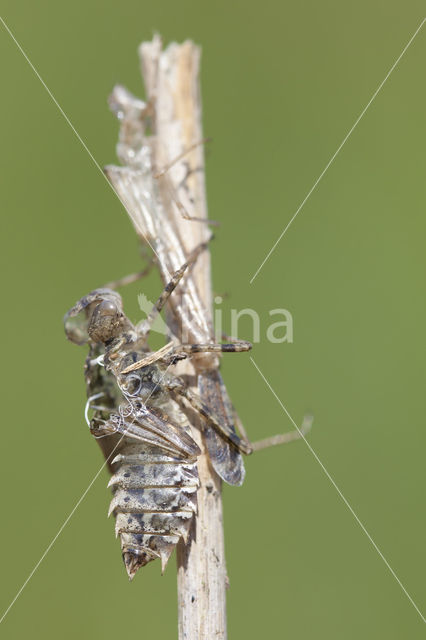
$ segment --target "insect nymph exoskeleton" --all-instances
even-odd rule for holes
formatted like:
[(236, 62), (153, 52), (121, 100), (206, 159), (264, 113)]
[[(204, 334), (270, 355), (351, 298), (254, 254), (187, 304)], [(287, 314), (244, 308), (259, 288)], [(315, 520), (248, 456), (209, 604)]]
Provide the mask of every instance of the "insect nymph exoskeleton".
[(181, 537), (187, 542), (191, 522), (196, 509), (196, 493), (198, 486), (198, 477), (195, 454), (192, 458), (167, 455), (160, 446), (153, 446), (131, 442), (129, 438), (124, 438), (119, 454), (113, 459), (112, 464), (115, 470), (108, 485), (112, 488), (114, 496), (111, 502), (109, 513), (114, 513), (116, 520), (116, 535), (120, 537), (123, 558), (129, 577), (133, 577), (138, 568), (157, 558), (161, 558), (163, 572), (170, 555)]
[[(179, 407), (162, 388), (161, 381), (164, 374), (158, 365), (151, 365), (124, 376), (120, 371), (148, 353), (145, 339), (142, 340), (122, 311), (120, 295), (112, 291), (103, 289), (95, 291), (81, 299), (66, 315), (65, 324), (68, 337), (78, 343), (89, 342), (90, 352), (85, 371), (89, 401), (96, 398), (90, 425), (91, 431), (101, 446), (112, 474), (109, 485), (114, 493), (109, 512), (116, 516), (116, 533), (120, 538), (123, 557), (128, 575), (132, 578), (140, 567), (157, 558), (161, 558), (163, 571), (172, 551), (180, 539), (187, 540), (192, 519), (196, 511), (196, 494), (199, 483), (196, 461), (200, 451), (191, 436), (187, 419)], [(80, 327), (72, 321), (83, 313), (85, 317)]]
[[(133, 577), (138, 568), (157, 558), (161, 558), (163, 572), (170, 555), (181, 537), (187, 542), (192, 519), (196, 512), (198, 482), (197, 460), (200, 450), (191, 437), (187, 419), (178, 406), (161, 388), (162, 373), (154, 364), (127, 376), (127, 380), (122, 383), (122, 390), (127, 402), (103, 427), (104, 434), (110, 430), (125, 434), (118, 448), (119, 452), (112, 461), (112, 476), (109, 483), (114, 495), (108, 512), (116, 516), (116, 535), (120, 536), (123, 557), (129, 577)], [(123, 368), (141, 354), (133, 350), (122, 362)]]
[[(94, 412), (89, 424), (91, 433), (97, 438), (107, 460), (112, 476), (110, 484), (114, 494), (110, 510), (116, 517), (116, 531), (120, 537), (126, 569), (131, 579), (141, 566), (156, 558), (161, 558), (163, 567), (180, 538), (187, 540), (190, 525), (196, 510), (196, 497), (198, 486), (197, 458), (201, 452), (191, 433), (186, 414), (189, 408), (201, 418), (210, 448), (219, 464), (224, 449), (234, 452), (236, 457), (252, 451), (250, 443), (239, 438), (232, 424), (223, 419), (222, 406), (212, 403), (208, 407), (202, 398), (191, 390), (185, 381), (169, 371), (178, 361), (196, 354), (245, 351), (251, 348), (251, 344), (242, 340), (226, 344), (170, 342), (156, 352), (149, 351), (147, 340), (151, 326), (187, 270), (205, 246), (201, 244), (190, 260), (174, 273), (144, 322), (134, 326), (123, 312), (121, 297), (111, 289), (97, 289), (81, 299), (65, 316), (65, 327), (68, 338), (79, 344), (89, 342), (90, 350), (85, 370), (88, 399), (86, 417), (90, 407)], [(235, 459), (226, 454), (226, 464)]]

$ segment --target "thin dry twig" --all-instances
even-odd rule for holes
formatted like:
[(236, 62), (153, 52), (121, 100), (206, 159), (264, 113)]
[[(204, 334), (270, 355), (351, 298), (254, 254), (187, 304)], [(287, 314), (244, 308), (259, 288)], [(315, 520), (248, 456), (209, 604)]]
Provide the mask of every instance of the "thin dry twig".
[[(162, 52), (160, 39), (156, 37), (152, 42), (143, 43), (140, 48), (142, 71), (149, 99), (155, 104), (155, 139), (153, 152), (160, 176), (167, 169), (174, 184), (180, 184), (182, 167), (175, 160), (185, 157), (187, 176), (186, 183), (186, 193), (179, 193), (179, 199), (188, 198), (184, 205), (186, 210), (191, 210), (196, 202), (196, 216), (207, 221), (207, 210), (204, 177), (203, 146), (196, 142), (203, 140), (199, 81), (200, 49), (191, 42), (185, 42), (181, 45), (171, 44)], [(177, 556), (178, 572), (178, 616), (179, 640), (205, 640), (213, 638), (223, 640), (227, 637), (226, 626), (226, 575), (221, 490), (221, 481), (210, 465), (198, 423), (193, 422), (193, 435), (202, 450), (198, 463), (200, 486), (198, 493), (198, 512), (188, 544), (179, 543)], [(182, 232), (182, 237), (188, 256), (198, 246), (207, 240), (209, 234), (205, 224), (192, 221), (182, 221), (181, 213), (173, 201), (169, 209), (169, 215), (176, 216), (176, 222)], [(207, 313), (211, 316), (212, 298), (209, 252), (205, 251), (198, 259), (191, 274), (195, 282)], [(196, 372), (191, 362), (179, 362), (180, 372), (191, 376), (196, 390)]]

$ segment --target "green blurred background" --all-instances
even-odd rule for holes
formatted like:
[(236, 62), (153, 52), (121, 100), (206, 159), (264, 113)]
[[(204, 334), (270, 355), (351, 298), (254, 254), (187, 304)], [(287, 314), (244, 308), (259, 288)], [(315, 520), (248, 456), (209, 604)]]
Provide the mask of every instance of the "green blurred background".
[[(424, 133), (426, 32), (423, 28), (253, 284), (249, 280), (420, 23), (424, 7), (423, 2), (222, 2), (19, 2), (3, 1), (1, 14), (101, 166), (115, 161), (117, 126), (105, 99), (117, 81), (142, 96), (136, 46), (158, 29), (166, 42), (191, 38), (203, 46), (202, 79), (205, 133), (213, 138), (207, 157), (209, 216), (223, 222), (212, 247), (215, 292), (229, 294), (221, 307), (226, 310), (253, 307), (262, 318), (262, 338), (252, 355), (295, 421), (311, 410), (316, 418), (309, 442), (419, 607), (425, 606), (423, 585), (425, 520), (424, 497), (425, 386), (424, 382), (425, 252)], [(65, 341), (61, 316), (80, 296), (107, 281), (139, 269), (137, 241), (126, 214), (8, 34), (1, 27), (2, 97), (0, 104), (2, 245), (2, 516), (0, 558), (2, 612), (7, 607), (103, 462), (100, 452), (88, 433), (83, 416), (85, 396), (82, 368), (85, 352)], [(423, 637), (423, 622), (303, 442), (253, 455), (244, 487), (224, 489), (227, 563), (231, 586), (228, 596), (229, 638), (415, 639)], [(103, 471), (3, 622), (3, 638), (61, 638), (176, 637), (175, 560), (162, 578), (156, 562), (128, 583), (107, 511), (110, 496)], [(294, 428), (246, 355), (224, 357), (223, 372), (232, 397), (253, 440)], [(292, 311), (295, 343), (276, 345), (266, 342), (268, 310), (281, 307)], [(151, 300), (158, 293), (159, 279), (154, 275), (123, 294), (132, 319), (137, 317), (136, 293), (142, 289)], [(251, 338), (250, 320), (240, 323), (240, 337)]]

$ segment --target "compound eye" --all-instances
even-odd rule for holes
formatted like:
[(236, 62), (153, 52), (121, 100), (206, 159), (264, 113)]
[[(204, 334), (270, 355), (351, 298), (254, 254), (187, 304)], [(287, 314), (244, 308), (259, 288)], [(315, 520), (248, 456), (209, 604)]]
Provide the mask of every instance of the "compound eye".
[(118, 311), (117, 305), (112, 302), (113, 301), (104, 300), (99, 304), (97, 308), (97, 312), (102, 316), (113, 316), (117, 315)]

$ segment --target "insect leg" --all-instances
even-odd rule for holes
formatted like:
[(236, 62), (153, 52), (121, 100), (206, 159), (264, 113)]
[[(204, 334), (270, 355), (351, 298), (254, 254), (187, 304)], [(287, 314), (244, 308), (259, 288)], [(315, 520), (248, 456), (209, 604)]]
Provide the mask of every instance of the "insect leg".
[(136, 327), (137, 332), (143, 337), (147, 336), (155, 319), (161, 311), (170, 296), (176, 288), (189, 266), (195, 262), (202, 251), (208, 246), (208, 242), (203, 242), (194, 249), (189, 258), (172, 276), (171, 280), (167, 284), (148, 315), (146, 319), (139, 323)]
[(146, 431), (133, 421), (119, 420), (117, 416), (112, 416), (109, 420), (105, 421), (100, 424), (90, 425), (92, 434), (97, 438), (109, 436), (116, 434), (119, 434), (124, 437), (143, 442), (147, 442), (147, 435)]
[(243, 352), (251, 350), (252, 345), (249, 341), (238, 340), (234, 342), (221, 344), (215, 343), (206, 343), (184, 344), (176, 346), (174, 351), (177, 353), (191, 354), (211, 352)]
[(192, 144), (185, 149), (182, 153), (177, 156), (160, 170), (155, 173), (153, 177), (157, 179), (165, 175), (179, 160), (183, 159), (186, 155), (199, 146), (208, 142), (212, 139), (208, 138), (205, 138), (201, 140)]
[[(278, 445), (285, 444), (304, 438), (307, 433), (311, 430), (313, 422), (313, 416), (308, 414), (304, 416), (300, 429), (296, 429), (287, 433), (279, 434), (255, 442), (251, 442), (239, 416), (233, 406), (232, 409), (233, 421), (238, 430), (241, 435), (241, 440), (245, 441), (249, 447), (251, 447), (253, 451), (256, 451)], [(222, 334), (222, 338), (237, 343), (242, 342), (225, 334)], [(237, 349), (242, 351), (245, 349)]]
[(243, 424), (239, 416), (235, 410), (233, 406), (232, 405), (232, 410), (234, 423), (238, 430), (241, 435), (241, 439), (247, 442), (249, 446), (253, 447), (253, 442), (252, 444), (250, 440)]
[[(176, 187), (174, 186), (170, 177), (167, 173), (173, 166), (181, 160), (190, 152), (202, 144), (204, 144), (210, 140), (206, 138), (189, 146), (180, 154), (162, 168), (154, 173), (153, 177), (160, 181), (168, 196), (174, 203), (182, 217), (186, 220), (205, 223), (206, 224), (214, 226), (220, 226), (217, 221), (207, 219), (189, 215), (189, 214), (185, 207), (179, 199), (176, 192)], [(177, 188), (181, 186), (186, 188), (185, 184), (189, 176), (196, 171), (203, 171), (202, 167), (191, 169), (188, 166), (185, 177)]]
[(167, 365), (174, 364), (178, 361), (189, 357), (194, 354), (201, 353), (209, 353), (242, 352), (251, 350), (252, 345), (249, 341), (235, 340), (234, 342), (225, 344), (209, 343), (181, 344), (170, 348), (170, 343), (163, 348), (163, 353), (158, 352), (153, 356), (142, 360), (129, 367), (122, 373), (126, 373), (132, 370), (137, 369), (149, 364), (153, 361), (160, 360)]
[[(263, 439), (249, 444), (251, 444), (253, 451), (256, 451), (278, 445), (285, 444), (304, 438), (305, 436), (311, 429), (313, 421), (313, 416), (309, 415), (305, 415), (300, 428), (286, 433), (280, 434)], [(235, 421), (240, 432), (244, 435), (245, 433), (244, 429), (241, 424), (239, 417), (235, 415)]]
[(188, 388), (180, 379), (169, 374), (164, 380), (164, 385), (168, 388), (172, 395), (180, 396), (186, 400), (194, 411), (206, 419), (213, 427), (217, 431), (227, 440), (231, 442), (240, 452), (249, 455), (253, 450), (250, 444), (239, 437), (229, 425), (225, 424), (204, 404), (199, 396)]
[(162, 175), (161, 179), (163, 182), (169, 197), (174, 203), (183, 219), (195, 222), (200, 222), (209, 225), (218, 227), (220, 223), (218, 221), (205, 218), (198, 217), (190, 215), (183, 204), (178, 198), (174, 187), (170, 178), (166, 175)]
[(128, 275), (114, 281), (112, 281), (103, 286), (105, 287), (103, 288), (116, 290), (117, 289), (126, 286), (135, 282), (149, 274), (152, 268), (155, 263), (154, 259), (151, 259), (146, 268), (139, 272)]
[[(252, 345), (249, 341), (235, 340), (234, 342), (222, 344), (210, 343), (182, 344), (175, 346), (170, 342), (156, 352), (148, 355), (124, 369), (121, 373), (126, 374), (144, 367), (160, 360), (166, 365), (174, 364), (178, 361), (186, 358), (193, 354), (200, 353), (213, 352), (217, 353), (224, 352), (243, 352), (251, 350)], [(136, 327), (139, 333), (146, 336), (153, 321), (149, 318), (155, 318), (157, 313), (159, 313), (157, 303), (146, 319)], [(143, 334), (144, 328), (144, 322), (150, 325), (147, 329), (147, 333)]]
[(251, 442), (240, 418), (234, 409), (233, 412), (234, 423), (241, 435), (241, 440), (245, 442), (252, 450), (254, 452), (270, 447), (289, 443), (304, 438), (309, 431), (311, 430), (313, 422), (313, 416), (309, 415), (304, 416), (300, 429), (296, 429), (287, 433), (279, 434), (260, 440), (253, 442)]

